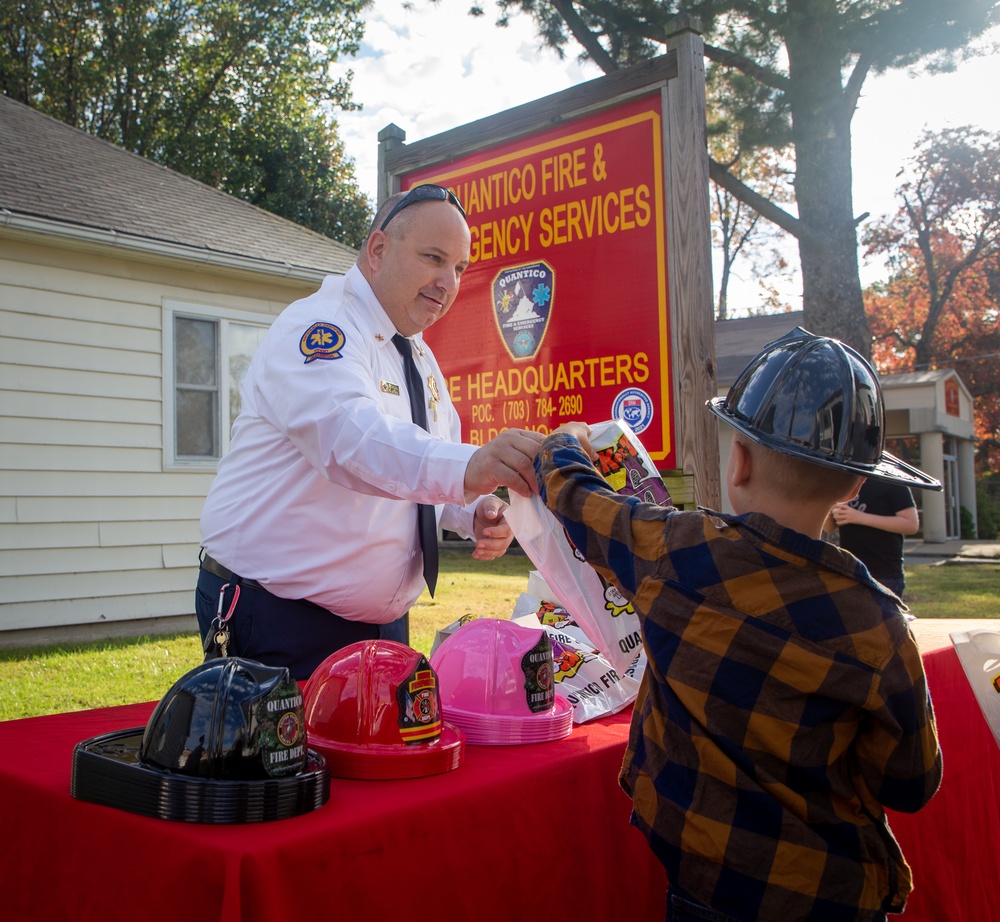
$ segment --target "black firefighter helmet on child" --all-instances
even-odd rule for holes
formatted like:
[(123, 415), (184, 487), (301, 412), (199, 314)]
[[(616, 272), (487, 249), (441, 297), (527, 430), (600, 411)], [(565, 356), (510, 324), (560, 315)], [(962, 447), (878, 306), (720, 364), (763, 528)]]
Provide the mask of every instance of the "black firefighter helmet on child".
[(706, 402), (712, 412), (745, 435), (767, 448), (830, 468), (913, 487), (941, 490), (940, 482), (885, 451), (885, 409), (877, 373), (858, 352), (834, 338), (818, 336), (798, 327), (768, 345), (741, 371), (725, 398), (718, 397)]

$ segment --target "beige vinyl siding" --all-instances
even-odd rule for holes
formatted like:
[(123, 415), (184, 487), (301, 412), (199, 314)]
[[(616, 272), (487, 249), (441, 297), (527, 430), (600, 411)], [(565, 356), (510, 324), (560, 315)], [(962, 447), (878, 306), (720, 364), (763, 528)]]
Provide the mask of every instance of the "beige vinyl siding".
[(143, 260), (97, 250), (0, 236), (0, 639), (7, 632), (191, 616), (197, 571), (198, 521), (214, 470), (164, 470), (164, 399), (163, 395), (164, 303), (172, 301), (251, 313), (267, 323), (289, 303), (317, 287), (303, 280), (278, 281), (161, 259)]

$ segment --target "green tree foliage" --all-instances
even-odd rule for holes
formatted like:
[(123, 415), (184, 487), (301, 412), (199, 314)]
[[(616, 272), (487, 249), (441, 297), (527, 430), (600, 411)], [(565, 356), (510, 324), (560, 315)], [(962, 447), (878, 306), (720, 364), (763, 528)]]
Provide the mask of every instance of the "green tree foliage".
[(917, 153), (900, 173), (899, 210), (867, 231), (864, 240), (870, 254), (888, 255), (892, 274), (888, 283), (866, 291), (866, 306), (875, 338), (873, 350), (877, 364), (885, 370), (918, 370), (955, 366), (974, 398), (978, 463), (981, 470), (997, 470), (1000, 465), (1000, 406), (995, 398), (1000, 386), (1000, 134), (966, 127), (925, 134), (917, 146)]
[(870, 354), (870, 332), (864, 311), (858, 264), (857, 218), (853, 206), (850, 124), (867, 74), (916, 64), (948, 70), (967, 52), (970, 41), (1000, 20), (999, 0), (859, 0), (853, 3), (834, 0), (695, 0), (683, 3), (662, 0), (497, 0), (502, 22), (518, 10), (531, 14), (545, 43), (561, 51), (573, 40), (607, 73), (660, 52), (677, 13), (693, 14), (703, 25), (709, 71), (711, 130), (735, 133), (735, 148), (747, 152), (764, 147), (794, 149), (796, 214), (792, 214), (714, 159), (710, 163), (711, 179), (797, 239), (802, 270), (804, 322), (812, 331), (840, 336), (865, 354)]
[(342, 55), (356, 53), (364, 28), (358, 17), (370, 0), (10, 0), (0, 6), (0, 91), (74, 126), (349, 245), (360, 245), (371, 217), (371, 205), (357, 187), (353, 165), (338, 138), (333, 111), (353, 108), (349, 77), (332, 80), (329, 68)]

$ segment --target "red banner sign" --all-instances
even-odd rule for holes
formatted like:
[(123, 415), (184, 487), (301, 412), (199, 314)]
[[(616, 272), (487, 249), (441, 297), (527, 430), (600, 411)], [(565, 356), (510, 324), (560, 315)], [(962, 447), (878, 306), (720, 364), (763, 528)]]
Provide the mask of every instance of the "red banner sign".
[(665, 230), (661, 102), (658, 92), (518, 141), (495, 146), (458, 160), (406, 174), (401, 188), (431, 181), (452, 188), (466, 209), (471, 232), (471, 263), (463, 277), (460, 295), (448, 315), (426, 333), (447, 377), (450, 394), (461, 416), (466, 442), (483, 445), (504, 428), (528, 428), (546, 432), (571, 419), (593, 423), (624, 417), (662, 470), (674, 467)]
[(957, 382), (954, 378), (945, 379), (944, 386), (945, 410), (948, 415), (959, 417), (961, 414), (959, 386)]

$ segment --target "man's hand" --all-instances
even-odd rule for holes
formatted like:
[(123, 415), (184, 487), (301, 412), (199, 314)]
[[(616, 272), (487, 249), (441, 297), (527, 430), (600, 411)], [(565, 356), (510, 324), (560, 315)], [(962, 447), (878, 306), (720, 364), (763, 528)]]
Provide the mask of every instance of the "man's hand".
[(537, 492), (533, 469), (533, 462), (544, 439), (542, 434), (528, 430), (510, 429), (504, 431), (474, 453), (466, 469), (464, 485), (466, 493), (475, 496), (484, 496), (493, 493), (498, 486), (505, 486), (526, 498)]
[(504, 512), (509, 506), (495, 495), (485, 495), (476, 508), (473, 528), (476, 544), (472, 557), (478, 560), (493, 560), (503, 555), (513, 540), (514, 535), (504, 517)]

